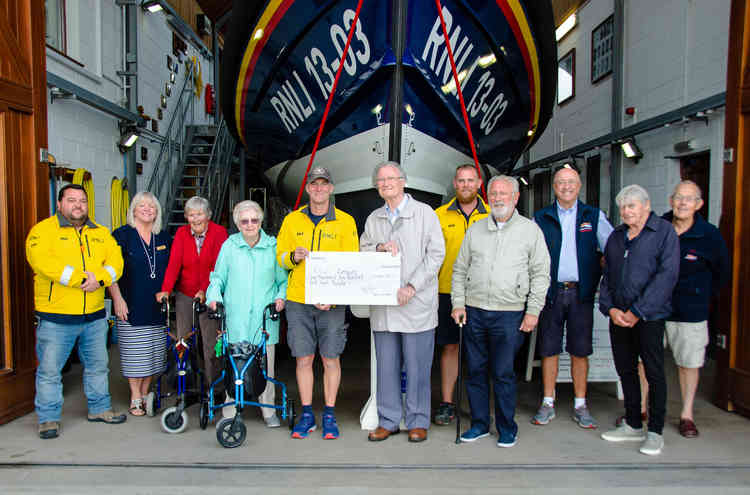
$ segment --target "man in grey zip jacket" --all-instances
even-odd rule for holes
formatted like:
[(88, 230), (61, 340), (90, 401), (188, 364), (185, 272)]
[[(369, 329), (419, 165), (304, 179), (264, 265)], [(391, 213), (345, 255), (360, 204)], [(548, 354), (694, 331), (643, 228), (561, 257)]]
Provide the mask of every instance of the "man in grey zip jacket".
[(471, 410), (471, 427), (461, 435), (462, 442), (472, 442), (489, 435), (489, 387), (487, 372), (489, 365), (494, 381), (495, 413), (499, 447), (511, 447), (516, 444), (518, 427), (514, 420), (516, 399), (516, 379), (513, 367), (515, 356), (524, 339), (524, 334), (533, 330), (543, 307), (550, 282), (550, 258), (542, 231), (534, 222), (521, 216), (515, 208), (519, 198), (519, 187), (517, 179), (507, 176), (495, 176), (488, 182), (488, 196), (492, 215), (472, 225), (467, 232), (454, 265), (452, 283), (452, 315), (457, 323), (466, 322), (465, 345), (468, 367), (467, 392)]

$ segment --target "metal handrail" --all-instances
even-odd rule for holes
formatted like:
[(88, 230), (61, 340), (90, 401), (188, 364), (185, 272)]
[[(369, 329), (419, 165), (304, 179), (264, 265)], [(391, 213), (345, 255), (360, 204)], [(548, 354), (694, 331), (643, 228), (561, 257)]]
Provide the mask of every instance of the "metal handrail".
[(186, 67), (186, 77), (179, 94), (175, 109), (171, 118), (148, 184), (148, 190), (155, 195), (163, 206), (164, 223), (169, 221), (172, 200), (175, 196), (182, 174), (187, 148), (186, 144), (189, 140), (186, 129), (193, 123), (194, 105), (193, 91), (194, 87), (194, 78), (192, 64), (188, 63)]
[(228, 130), (225, 120), (222, 119), (219, 124), (213, 147), (212, 147), (206, 174), (200, 186), (200, 195), (206, 198), (214, 208), (215, 214), (214, 219), (217, 220), (221, 218), (224, 208), (224, 202), (231, 172), (231, 167), (232, 159), (236, 146), (236, 142)]

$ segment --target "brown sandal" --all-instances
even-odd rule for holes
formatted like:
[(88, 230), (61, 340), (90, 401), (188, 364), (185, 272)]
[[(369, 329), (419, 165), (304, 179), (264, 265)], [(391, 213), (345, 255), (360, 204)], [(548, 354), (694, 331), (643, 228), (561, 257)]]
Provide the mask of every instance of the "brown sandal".
[(144, 416), (146, 413), (143, 407), (143, 401), (142, 397), (137, 399), (132, 399), (131, 402), (130, 407), (128, 411), (130, 415), (137, 416)]

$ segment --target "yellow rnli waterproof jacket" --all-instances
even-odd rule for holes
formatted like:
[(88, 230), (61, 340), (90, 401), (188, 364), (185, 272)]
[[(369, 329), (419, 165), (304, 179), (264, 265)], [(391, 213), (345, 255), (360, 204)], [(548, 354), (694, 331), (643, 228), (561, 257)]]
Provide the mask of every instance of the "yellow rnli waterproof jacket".
[(356, 224), (352, 216), (334, 207), (331, 201), (328, 213), (316, 226), (308, 215), (309, 204), (304, 206), (288, 214), (284, 219), (277, 238), (276, 256), (280, 267), (290, 270), (287, 289), (287, 299), (298, 303), (305, 304), (305, 259), (295, 265), (292, 260), (291, 255), (297, 247), (303, 247), (311, 251), (359, 251), (359, 241)]
[(459, 210), (460, 206), (455, 197), (448, 203), (439, 207), (435, 211), (439, 220), (445, 241), (446, 252), (444, 260), (439, 272), (439, 293), (451, 294), (451, 283), (454, 264), (468, 227), (477, 221), (487, 217), (489, 213), (488, 207), (481, 197), (477, 196), (478, 201), (476, 207), (467, 220), (463, 213)]
[[(123, 273), (123, 260), (121, 250), (107, 228), (87, 220), (80, 232), (64, 217), (58, 213), (36, 224), (29, 233), (26, 240), (26, 257), (34, 272), (34, 285), (35, 307), (38, 316), (60, 323), (74, 323), (89, 319), (85, 316), (104, 316), (104, 287), (113, 284)], [(93, 272), (101, 287), (93, 292), (84, 292), (80, 287), (86, 278), (86, 271)]]

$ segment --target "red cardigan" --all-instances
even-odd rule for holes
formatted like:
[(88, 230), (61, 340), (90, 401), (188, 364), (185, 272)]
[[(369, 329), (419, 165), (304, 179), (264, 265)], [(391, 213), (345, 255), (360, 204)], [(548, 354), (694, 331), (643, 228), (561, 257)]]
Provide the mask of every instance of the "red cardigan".
[(221, 226), (209, 221), (206, 234), (200, 255), (198, 255), (195, 240), (188, 225), (184, 225), (178, 228), (172, 244), (169, 261), (162, 286), (162, 290), (171, 293), (175, 285), (178, 291), (192, 298), (200, 290), (206, 291), (209, 284), (209, 276), (215, 265), (221, 246), (228, 236), (227, 230)]

